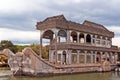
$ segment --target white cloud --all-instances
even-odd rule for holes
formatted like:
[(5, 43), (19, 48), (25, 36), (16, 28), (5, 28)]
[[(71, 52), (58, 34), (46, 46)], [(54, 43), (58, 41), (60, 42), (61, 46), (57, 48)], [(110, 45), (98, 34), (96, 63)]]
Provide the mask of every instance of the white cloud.
[(110, 26), (108, 27), (107, 28), (107, 29), (115, 33), (115, 35), (113, 36), (115, 36), (112, 40), (112, 44), (120, 47), (120, 26)]
[(26, 41), (39, 40), (39, 35), (40, 37), (39, 33), (40, 34), (37, 30), (35, 31), (23, 31), (11, 29), (4, 28), (0, 28), (0, 40), (10, 40), (23, 41), (23, 42)]
[[(32, 40), (39, 40), (39, 32), (33, 31), (20, 31), (20, 28), (22, 30), (33, 30), (37, 21), (44, 19), (49, 16), (52, 16), (60, 14), (64, 14), (67, 19), (70, 20), (77, 22), (81, 22), (86, 19), (91, 21), (105, 25), (109, 25), (108, 28), (108, 29), (116, 33), (114, 40), (113, 38), (113, 44), (119, 45), (118, 43), (120, 39), (120, 27), (120, 8), (119, 3), (120, 5), (120, 0), (81, 0), (0, 0), (0, 27), (4, 27), (2, 28), (0, 28), (0, 40), (4, 39), (15, 40), (23, 41)], [(11, 29), (6, 29), (8, 28), (13, 28)], [(13, 30), (15, 29), (19, 29), (19, 30)], [(115, 26), (111, 26), (111, 25), (115, 25)], [(103, 4), (104, 2), (105, 4), (105, 5)], [(119, 26), (116, 26), (117, 24)]]
[(6, 13), (9, 12), (20, 11), (24, 9), (25, 8), (27, 8), (25, 6), (26, 2), (25, 4), (23, 0), (1, 0), (0, 3), (0, 11), (4, 13), (5, 11)]
[(120, 33), (120, 26), (111, 26), (107, 27), (108, 29), (116, 33)]
[(5, 14), (10, 13), (8, 14), (12, 13), (15, 14), (16, 13), (20, 13), (24, 14), (26, 11), (26, 13), (30, 11), (40, 10), (41, 12), (41, 8), (43, 11), (43, 5), (47, 3), (45, 3), (46, 1), (47, 0), (41, 1), (43, 0), (38, 1), (40, 0), (0, 0), (0, 12), (3, 13), (7, 13)]
[(120, 47), (120, 37), (116, 37), (112, 39), (112, 44)]

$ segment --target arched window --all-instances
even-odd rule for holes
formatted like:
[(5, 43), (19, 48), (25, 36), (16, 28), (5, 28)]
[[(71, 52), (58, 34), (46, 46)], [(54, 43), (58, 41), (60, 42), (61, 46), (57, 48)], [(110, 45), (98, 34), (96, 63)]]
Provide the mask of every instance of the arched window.
[(45, 31), (43, 34), (43, 38), (42, 36), (43, 40), (43, 43), (48, 45), (49, 44), (53, 42), (54, 32), (50, 30)]
[(82, 32), (79, 36), (79, 39), (80, 43), (84, 43), (84, 34)]
[(96, 62), (100, 63), (98, 62), (100, 62), (100, 57), (101, 59), (100, 54), (101, 53), (97, 52), (96, 57)]
[(88, 33), (86, 37), (86, 42), (89, 43), (91, 43), (91, 37)]
[(66, 42), (67, 40), (67, 34), (65, 30), (59, 30), (58, 35), (58, 42)]
[(72, 37), (71, 42), (77, 42), (77, 33), (74, 31), (72, 31), (71, 34), (71, 39)]

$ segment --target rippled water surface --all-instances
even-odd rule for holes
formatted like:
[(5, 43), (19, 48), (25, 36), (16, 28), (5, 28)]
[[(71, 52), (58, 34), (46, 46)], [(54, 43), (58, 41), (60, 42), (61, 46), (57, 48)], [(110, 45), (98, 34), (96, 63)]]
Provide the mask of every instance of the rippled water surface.
[[(25, 77), (23, 76), (15, 77), (8, 74), (10, 74), (12, 73), (8, 70), (0, 70), (0, 80), (120, 80), (120, 72), (118, 73), (119, 72), (114, 72), (100, 73), (89, 73), (79, 74), (67, 75), (57, 76), (43, 77)], [(6, 76), (8, 77), (5, 76), (8, 75), (10, 76)]]

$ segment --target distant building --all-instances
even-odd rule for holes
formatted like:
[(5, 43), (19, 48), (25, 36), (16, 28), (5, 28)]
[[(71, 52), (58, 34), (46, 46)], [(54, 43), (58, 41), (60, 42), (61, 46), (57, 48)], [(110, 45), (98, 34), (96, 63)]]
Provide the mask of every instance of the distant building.
[[(114, 36), (114, 32), (112, 32), (105, 28), (103, 25), (88, 21), (84, 21), (83, 24), (78, 23), (66, 20), (66, 18), (62, 15), (58, 15), (60, 16), (56, 16), (50, 17), (41, 22), (38, 22), (36, 26), (39, 31), (40, 29), (41, 34), (40, 35), (40, 43), (42, 48), (43, 41), (42, 38), (49, 40), (49, 45), (47, 45), (47, 48), (49, 52), (49, 62), (56, 64), (64, 65), (73, 64), (82, 64), (97, 63), (101, 63), (105, 61), (109, 61), (111, 64), (115, 64), (118, 59), (120, 59), (120, 58), (118, 58), (119, 51), (117, 46), (113, 46), (112, 43), (112, 39)], [(42, 50), (41, 48), (41, 54), (42, 52), (43, 54)]]

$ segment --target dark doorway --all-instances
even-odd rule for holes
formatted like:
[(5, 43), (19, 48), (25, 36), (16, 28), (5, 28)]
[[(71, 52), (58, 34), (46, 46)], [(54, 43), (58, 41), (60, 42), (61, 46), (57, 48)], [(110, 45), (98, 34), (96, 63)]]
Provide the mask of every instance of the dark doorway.
[(88, 34), (86, 37), (86, 41), (87, 43), (91, 43), (91, 36)]
[(63, 51), (63, 64), (66, 64), (66, 51)]

